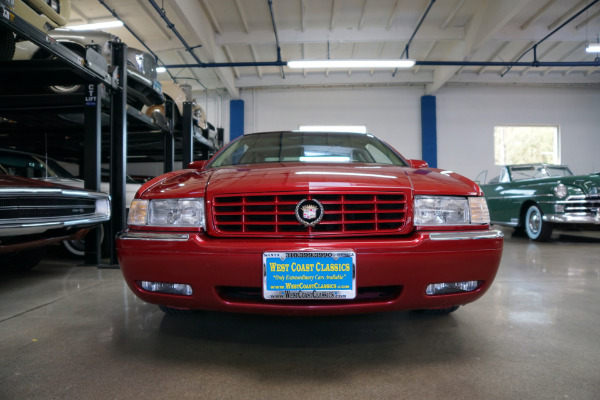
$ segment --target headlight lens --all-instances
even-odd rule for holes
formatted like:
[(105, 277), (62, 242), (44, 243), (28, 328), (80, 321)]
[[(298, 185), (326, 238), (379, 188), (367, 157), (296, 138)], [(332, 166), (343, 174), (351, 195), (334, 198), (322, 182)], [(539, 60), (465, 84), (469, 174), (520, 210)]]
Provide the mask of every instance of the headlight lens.
[(414, 209), (415, 223), (416, 226), (432, 226), (455, 225), (484, 224), (489, 223), (489, 213), (485, 199), (482, 197), (471, 197), (467, 198), (463, 197), (439, 196), (416, 196)]
[(205, 219), (204, 198), (188, 198), (186, 199), (168, 199), (146, 200), (134, 200), (131, 205), (128, 218), (128, 225), (166, 226), (185, 227), (205, 227)]
[(567, 196), (568, 192), (568, 191), (565, 185), (561, 183), (554, 187), (554, 193), (556, 197), (560, 198), (564, 198)]

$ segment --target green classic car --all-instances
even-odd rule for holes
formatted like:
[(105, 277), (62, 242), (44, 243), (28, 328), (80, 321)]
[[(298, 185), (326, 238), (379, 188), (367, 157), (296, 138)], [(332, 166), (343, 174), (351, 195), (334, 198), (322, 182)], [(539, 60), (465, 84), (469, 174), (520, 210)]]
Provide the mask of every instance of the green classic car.
[(525, 231), (530, 239), (537, 241), (547, 241), (551, 236), (554, 229), (600, 230), (600, 173), (576, 176), (566, 165), (532, 164), (503, 166), (500, 175), (485, 182), (486, 170), (478, 178), (483, 176), (483, 181), (478, 180), (487, 200), (492, 224), (510, 226), (520, 231)]

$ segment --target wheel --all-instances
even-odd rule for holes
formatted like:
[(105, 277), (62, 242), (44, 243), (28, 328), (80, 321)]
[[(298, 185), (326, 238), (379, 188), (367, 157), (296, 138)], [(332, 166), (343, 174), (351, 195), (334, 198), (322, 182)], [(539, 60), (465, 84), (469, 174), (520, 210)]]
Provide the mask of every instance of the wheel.
[(15, 38), (13, 32), (9, 30), (4, 28), (0, 28), (0, 61), (8, 61), (12, 60), (14, 54), (15, 48)]
[[(66, 84), (64, 85), (55, 85), (47, 86), (45, 89), (51, 93), (62, 94), (83, 93), (85, 88), (84, 84)], [(85, 58), (85, 49), (77, 45), (72, 45), (68, 43), (61, 43), (64, 45), (75, 53), (80, 57)], [(39, 51), (33, 55), (32, 59), (56, 59), (56, 56), (48, 53), (44, 51)]]
[(182, 309), (174, 308), (166, 306), (161, 305), (159, 306), (160, 310), (169, 315), (187, 315), (194, 314), (196, 310)]
[(539, 207), (534, 204), (529, 207), (526, 213), (525, 218), (525, 229), (528, 236), (531, 240), (543, 242), (548, 241), (551, 237), (553, 228), (551, 223), (543, 221), (543, 215)]
[(9, 270), (19, 272), (24, 272), (29, 270), (33, 268), (41, 261), (44, 256), (46, 251), (46, 247), (38, 247), (40, 248), (29, 249), (5, 256), (0, 259), (2, 265), (6, 266)]
[[(81, 257), (85, 256), (85, 238), (77, 240), (63, 240), (62, 244), (69, 254), (77, 257)], [(100, 242), (104, 245), (104, 226), (99, 224), (99, 228)], [(103, 249), (104, 246), (100, 247)]]
[(446, 315), (451, 313), (457, 310), (460, 306), (454, 306), (450, 307), (437, 309), (428, 309), (422, 310), (423, 313), (429, 315)]

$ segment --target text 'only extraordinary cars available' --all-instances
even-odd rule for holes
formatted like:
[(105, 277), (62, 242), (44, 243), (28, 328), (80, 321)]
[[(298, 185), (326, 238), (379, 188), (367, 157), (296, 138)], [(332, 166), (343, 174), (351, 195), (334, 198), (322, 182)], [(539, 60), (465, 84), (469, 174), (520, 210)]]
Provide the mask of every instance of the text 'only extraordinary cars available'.
[(148, 182), (140, 189), (130, 208), (127, 230), (118, 234), (117, 247), (122, 273), (131, 290), (143, 300), (159, 305), (164, 311), (207, 310), (294, 315), (319, 315), (421, 309), (443, 314), (476, 300), (488, 290), (496, 274), (501, 258), (503, 239), (502, 232), (490, 229), (487, 206), (482, 192), (475, 183), (451, 171), (427, 168), (423, 161), (406, 159), (386, 144), (369, 134), (317, 132), (266, 132), (246, 135), (232, 142), (206, 163), (194, 161), (188, 169), (167, 173)]

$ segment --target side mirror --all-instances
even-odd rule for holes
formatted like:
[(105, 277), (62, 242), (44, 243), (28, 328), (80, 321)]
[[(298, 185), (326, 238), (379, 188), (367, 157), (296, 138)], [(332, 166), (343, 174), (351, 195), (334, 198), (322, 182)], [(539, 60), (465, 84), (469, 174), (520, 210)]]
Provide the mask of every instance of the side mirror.
[(415, 168), (427, 168), (429, 167), (427, 162), (423, 160), (413, 159), (411, 159), (407, 161), (409, 161), (410, 167)]
[(202, 170), (207, 162), (206, 160), (202, 160), (200, 161), (194, 161), (188, 164), (187, 168), (190, 169), (195, 169)]

